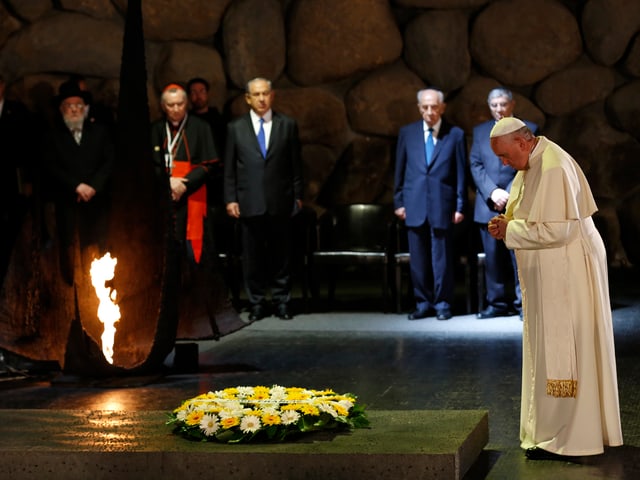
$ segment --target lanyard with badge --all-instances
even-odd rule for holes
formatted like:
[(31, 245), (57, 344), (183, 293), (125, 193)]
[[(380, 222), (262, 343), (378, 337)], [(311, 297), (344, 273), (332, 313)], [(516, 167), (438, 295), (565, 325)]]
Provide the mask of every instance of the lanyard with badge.
[(179, 142), (182, 137), (183, 130), (186, 123), (187, 117), (189, 115), (185, 115), (175, 135), (172, 139), (169, 125), (169, 121), (165, 123), (167, 143), (167, 150), (165, 154), (165, 167), (170, 175), (172, 171), (174, 166), (174, 160), (177, 150)]

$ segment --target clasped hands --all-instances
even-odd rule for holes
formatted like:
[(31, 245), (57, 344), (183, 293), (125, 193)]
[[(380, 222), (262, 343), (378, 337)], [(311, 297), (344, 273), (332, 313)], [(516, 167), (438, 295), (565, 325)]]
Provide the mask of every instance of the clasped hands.
[(184, 193), (185, 193), (187, 189), (186, 184), (188, 181), (188, 179), (183, 177), (170, 177), (170, 188), (173, 201), (179, 201)]
[(503, 213), (492, 218), (488, 223), (488, 231), (490, 235), (494, 238), (498, 240), (504, 240), (506, 235), (506, 231), (509, 220)]
[(95, 196), (96, 192), (94, 188), (89, 185), (85, 183), (81, 183), (77, 185), (75, 190), (76, 196), (76, 200), (78, 203), (83, 202), (88, 202)]

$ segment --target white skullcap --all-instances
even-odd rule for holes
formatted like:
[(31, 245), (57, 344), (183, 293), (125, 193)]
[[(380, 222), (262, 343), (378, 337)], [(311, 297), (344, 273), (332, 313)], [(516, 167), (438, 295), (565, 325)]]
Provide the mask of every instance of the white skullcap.
[(495, 124), (490, 133), (490, 138), (502, 136), (507, 134), (512, 133), (527, 125), (521, 120), (517, 118), (513, 117), (504, 117)]

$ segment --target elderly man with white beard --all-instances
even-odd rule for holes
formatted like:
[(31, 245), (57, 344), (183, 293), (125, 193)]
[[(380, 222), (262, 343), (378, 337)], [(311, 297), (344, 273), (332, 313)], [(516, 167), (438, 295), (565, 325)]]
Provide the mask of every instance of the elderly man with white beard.
[(73, 280), (73, 242), (76, 237), (82, 252), (89, 248), (102, 255), (108, 227), (109, 198), (109, 185), (114, 163), (114, 148), (108, 130), (102, 125), (85, 121), (85, 110), (87, 103), (87, 93), (81, 90), (72, 82), (65, 82), (60, 86), (59, 93), (56, 98), (60, 113), (59, 119), (45, 137), (43, 153), (44, 161), (44, 171), (43, 184), (51, 196), (55, 206), (56, 226), (60, 252), (60, 265), (63, 278), (71, 284)]

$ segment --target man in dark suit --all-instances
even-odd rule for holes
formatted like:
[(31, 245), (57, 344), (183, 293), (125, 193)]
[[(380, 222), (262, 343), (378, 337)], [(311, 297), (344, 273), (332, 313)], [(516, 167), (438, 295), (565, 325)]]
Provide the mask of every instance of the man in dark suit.
[(45, 162), (44, 170), (49, 174), (43, 181), (47, 182), (51, 192), (55, 206), (57, 231), (60, 243), (60, 253), (61, 271), (64, 279), (71, 284), (73, 280), (73, 253), (70, 248), (77, 233), (80, 249), (97, 248), (99, 254), (104, 250), (108, 224), (109, 198), (109, 184), (114, 163), (114, 149), (109, 132), (102, 124), (86, 121), (84, 111), (89, 97), (73, 81), (61, 84), (57, 98), (61, 115), (58, 122), (47, 134), (43, 151)]
[(278, 317), (285, 320), (293, 318), (289, 306), (291, 282), (290, 273), (291, 216), (302, 206), (303, 187), (298, 128), (294, 120), (271, 109), (274, 96), (270, 81), (263, 78), (255, 78), (247, 83), (245, 99), (251, 109), (249, 113), (229, 123), (224, 158), (224, 198), (228, 215), (241, 220), (244, 282), (251, 306), (250, 318), (253, 322), (267, 316), (266, 293), (271, 286), (271, 299)]
[[(501, 162), (491, 149), (489, 135), (496, 122), (505, 117), (512, 117), (515, 104), (512, 92), (504, 88), (495, 88), (489, 92), (487, 100), (493, 119), (477, 125), (473, 131), (473, 141), (470, 154), (470, 168), (476, 187), (476, 197), (474, 209), (474, 220), (479, 226), (485, 259), (486, 308), (476, 314), (479, 319), (484, 319), (511, 315), (515, 312), (522, 314), (522, 303), (514, 253), (506, 248), (504, 243), (493, 238), (487, 231), (488, 221), (497, 214), (504, 212), (512, 181), (517, 171)], [(509, 275), (514, 275), (515, 291), (513, 310), (509, 304), (507, 289)], [(538, 126), (530, 122), (524, 122), (535, 135)]]
[(427, 317), (434, 308), (438, 320), (447, 320), (452, 317), (451, 307), (454, 287), (453, 225), (462, 222), (467, 199), (465, 180), (466, 154), (464, 133), (460, 128), (449, 125), (442, 117), (446, 107), (443, 92), (433, 89), (426, 89), (418, 92), (418, 108), (423, 119), (400, 128), (396, 156), (394, 206), (396, 215), (407, 224), (411, 275), (416, 303), (416, 310), (408, 316), (411, 321)]

